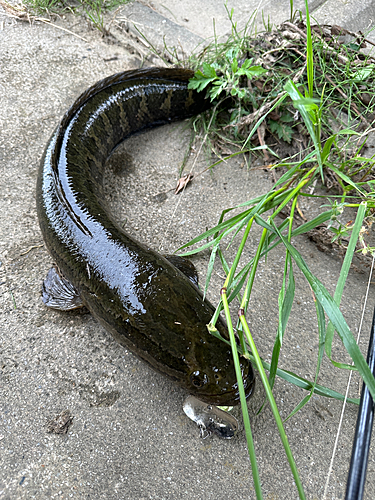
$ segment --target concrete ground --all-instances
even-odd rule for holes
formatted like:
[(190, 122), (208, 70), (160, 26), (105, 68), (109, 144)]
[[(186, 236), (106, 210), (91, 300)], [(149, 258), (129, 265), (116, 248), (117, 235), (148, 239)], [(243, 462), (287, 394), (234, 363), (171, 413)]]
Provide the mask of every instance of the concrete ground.
[[(185, 392), (154, 372), (120, 346), (87, 314), (67, 314), (46, 310), (40, 299), (41, 282), (52, 263), (43, 244), (35, 211), (35, 185), (39, 161), (49, 137), (66, 109), (83, 90), (102, 77), (141, 65), (141, 43), (128, 37), (125, 27), (135, 15), (149, 39), (166, 31), (175, 44), (195, 44), (212, 35), (212, 18), (216, 18), (217, 35), (224, 35), (230, 29), (222, 4), (207, 0), (203, 11), (201, 0), (164, 0), (126, 7), (119, 15), (118, 26), (113, 25), (111, 38), (103, 39), (83, 19), (69, 18), (55, 21), (82, 38), (41, 22), (30, 24), (18, 21), (0, 9), (0, 442), (0, 499), (200, 499), (255, 498), (243, 428), (233, 440), (200, 439), (197, 427), (181, 412)], [(181, 124), (157, 129), (127, 141), (111, 160), (106, 181), (107, 196), (115, 214), (138, 238), (163, 251), (171, 251), (217, 222), (221, 210), (270, 189), (272, 178), (262, 170), (247, 171), (239, 160), (218, 167), (211, 173), (200, 174), (181, 198), (171, 194), (189, 137)], [(285, 425), (308, 499), (322, 499), (341, 411), (341, 403), (314, 396), (309, 404)], [(264, 397), (259, 383), (254, 397), (249, 403), (264, 499), (292, 499), (299, 498), (269, 408), (256, 415)], [(296, 269), (296, 298), (281, 356), (281, 365), (308, 379), (314, 378), (318, 340), (313, 300), (307, 283)], [(261, 266), (248, 318), (261, 355), (269, 361), (277, 324), (277, 302), (284, 261), (280, 248)], [(339, 24), (350, 29), (366, 29), (375, 17), (375, 2), (330, 0), (311, 3), (314, 16), (323, 22)], [(347, 406), (326, 499), (343, 499), (357, 411), (357, 407)], [(341, 265), (334, 256), (319, 252), (306, 238), (295, 242), (311, 268), (333, 294)], [(352, 272), (349, 276), (341, 308), (353, 332), (357, 332), (368, 276)], [(274, 393), (284, 419), (306, 394), (278, 379)], [(318, 381), (344, 393), (348, 374), (334, 369), (325, 361)], [(75, 419), (67, 434), (47, 433), (47, 422), (67, 409)], [(277, 0), (260, 5), (276, 24), (288, 15), (289, 1)], [(229, 3), (242, 23), (259, 2), (233, 0)], [(362, 351), (366, 351), (375, 296), (371, 287), (361, 343)], [(375, 456), (371, 449), (365, 499), (375, 498)], [(216, 302), (223, 279), (218, 267), (209, 295)], [(194, 259), (203, 282), (209, 254), (204, 254)], [(260, 232), (255, 230), (246, 250), (248, 256), (253, 255)], [(362, 384), (354, 374), (350, 395), (357, 396)], [(335, 359), (347, 360), (338, 341), (333, 352)], [(307, 203), (301, 208), (313, 215), (317, 209)], [(202, 159), (194, 170), (202, 171), (206, 164)]]

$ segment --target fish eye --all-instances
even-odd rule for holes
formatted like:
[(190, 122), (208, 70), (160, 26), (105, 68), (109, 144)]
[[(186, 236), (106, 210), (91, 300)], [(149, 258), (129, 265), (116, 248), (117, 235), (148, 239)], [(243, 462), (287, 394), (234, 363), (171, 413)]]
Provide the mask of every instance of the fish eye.
[(203, 387), (208, 381), (207, 375), (205, 373), (198, 371), (194, 371), (190, 376), (190, 380), (193, 386), (199, 388)]

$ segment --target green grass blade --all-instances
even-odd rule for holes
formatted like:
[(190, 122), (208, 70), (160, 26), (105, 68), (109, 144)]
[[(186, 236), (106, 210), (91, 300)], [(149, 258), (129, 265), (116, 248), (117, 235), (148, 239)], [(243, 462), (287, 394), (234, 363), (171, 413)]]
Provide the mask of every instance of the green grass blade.
[[(299, 376), (292, 371), (279, 368), (277, 368), (276, 375), (287, 382), (307, 391), (311, 391), (312, 388), (315, 394), (324, 397), (340, 401), (344, 401), (345, 397), (344, 395), (332, 389), (310, 381), (304, 378)], [(214, 336), (223, 342), (230, 346), (230, 342), (221, 336), (212, 323), (207, 326), (208, 331)], [(265, 370), (270, 370), (270, 364), (261, 358), (260, 358), (262, 365)], [(359, 405), (359, 398), (347, 398), (348, 403)], [(254, 366), (255, 363), (255, 359), (250, 353), (248, 357), (252, 362)], [(237, 350), (242, 354), (241, 346), (237, 346)]]
[(318, 163), (322, 174), (322, 162), (320, 150), (320, 146), (315, 131), (312, 121), (308, 112), (303, 104), (298, 104), (298, 101), (304, 97), (301, 94), (294, 83), (290, 80), (288, 80), (284, 87), (287, 92), (291, 98), (295, 107), (300, 113), (302, 117), (306, 127), (313, 141), (317, 158)]
[(313, 391), (309, 391), (311, 392), (305, 396), (297, 405), (288, 416), (284, 421), (285, 422), (291, 418), (307, 404), (311, 398)]
[(205, 297), (207, 292), (210, 281), (216, 257), (216, 254), (219, 248), (219, 243), (213, 246), (211, 253), (209, 263), (207, 269), (205, 285), (204, 290), (203, 297)]
[[(269, 380), (270, 386), (272, 390), (274, 384), (282, 341), (284, 336), (293, 303), (295, 291), (295, 284), (292, 263), (289, 255), (287, 253), (286, 262), (286, 266), (283, 279), (283, 285), (279, 295), (279, 322), (277, 334), (274, 345), (270, 369)], [(289, 266), (289, 277), (287, 285), (286, 283), (286, 274)]]
[(252, 469), (254, 486), (257, 499), (260, 500), (263, 498), (255, 452), (254, 444), (252, 436), (251, 427), (247, 404), (243, 383), (241, 367), (240, 368), (239, 358), (236, 341), (231, 320), (229, 308), (226, 296), (225, 288), (223, 288), (222, 296), (222, 300), (224, 308), (228, 329), (234, 363), (240, 397), (242, 413), (248, 447), (248, 450)]
[(312, 274), (303, 258), (300, 254), (278, 231), (275, 225), (274, 229), (278, 234), (283, 243), (289, 251), (291, 255), (309, 283), (314, 293), (316, 298), (322, 305), (326, 313), (331, 321), (346, 349), (352, 359), (362, 378), (366, 384), (374, 400), (375, 397), (375, 380), (356, 342), (354, 337), (347, 324), (339, 308), (334, 300), (320, 281)]
[(221, 262), (221, 264), (226, 275), (228, 275), (230, 271), (230, 268), (219, 246), (218, 250), (218, 254)]
[(367, 192), (359, 187), (354, 181), (343, 172), (336, 168), (332, 163), (328, 163), (329, 168), (335, 172), (345, 183), (349, 185), (359, 193), (362, 197), (366, 197), (367, 196)]
[[(278, 300), (279, 312), (279, 319), (277, 335), (275, 341), (272, 356), (269, 378), (269, 382), (271, 389), (273, 388), (279, 359), (279, 356), (284, 336), (287, 324), (293, 303), (295, 290), (295, 286), (292, 263), (288, 250), (286, 250), (286, 254), (282, 287), (280, 291)], [(295, 209), (298, 201), (298, 196), (296, 196), (293, 201), (288, 222), (288, 242), (291, 238), (292, 227)], [(287, 286), (286, 283), (288, 273), (289, 268), (289, 278)]]
[(308, 3), (308, 0), (305, 0), (306, 14), (306, 22), (307, 28), (306, 32), (307, 36), (307, 49), (306, 47), (307, 52), (306, 56), (307, 60), (307, 66), (308, 88), (310, 98), (314, 97), (313, 96), (313, 84), (314, 80), (313, 59), (312, 36), (311, 32), (310, 19)]
[(294, 230), (292, 232), (292, 237), (302, 234), (306, 233), (306, 232), (310, 231), (321, 224), (330, 220), (333, 214), (333, 210), (329, 210), (320, 214), (316, 217), (309, 221), (303, 224)]
[[(297, 235), (303, 234), (313, 229), (326, 221), (330, 220), (333, 212), (332, 210), (328, 210), (311, 220), (292, 231), (291, 236), (292, 238)], [(234, 296), (241, 290), (244, 280), (254, 262), (254, 258), (249, 261), (235, 277), (228, 289), (231, 291), (231, 295), (228, 299), (229, 304), (233, 300)], [(277, 238), (276, 242), (270, 245), (267, 249), (262, 251), (260, 258), (262, 258), (266, 253), (270, 251), (281, 243), (281, 240), (276, 237), (278, 236), (274, 232), (269, 239), (269, 244)], [(278, 227), (278, 229), (281, 233), (288, 224), (288, 220), (284, 220)], [(264, 227), (262, 222), (260, 225)], [(268, 224), (266, 227), (270, 227)], [(262, 219), (266, 223), (266, 222)]]
[(236, 270), (240, 259), (246, 242), (253, 223), (254, 217), (250, 218), (248, 222), (241, 242), (238, 249), (236, 256), (232, 265), (226, 281), (224, 286), (227, 288), (231, 285), (233, 278), (234, 274)]
[[(249, 209), (223, 222), (222, 222), (186, 243), (177, 249), (177, 252), (187, 247), (197, 243), (214, 235), (220, 231), (228, 228), (233, 231), (236, 224), (241, 222), (246, 216), (249, 219), (255, 214), (262, 211), (268, 210), (273, 207), (266, 203), (267, 201), (275, 198), (276, 194), (272, 191), (254, 199), (222, 212), (220, 219), (222, 220), (223, 214), (240, 207), (256, 203), (256, 205)], [(187, 252), (180, 255), (190, 255), (210, 246), (210, 244), (208, 243), (198, 249)], [(274, 202), (277, 206), (277, 201)], [(210, 243), (212, 244), (214, 240)]]
[[(188, 256), (199, 252), (211, 246), (219, 241), (225, 236), (238, 227), (243, 227), (254, 215), (271, 209), (275, 206), (278, 206), (280, 202), (278, 198), (278, 192), (271, 191), (265, 195), (258, 197), (258, 201), (257, 205), (219, 224), (186, 243), (177, 249), (177, 252), (185, 248), (208, 238), (213, 235), (215, 235), (213, 240), (209, 241), (200, 247), (180, 254), (182, 256)], [(293, 190), (284, 191), (284, 198), (287, 193), (288, 197)], [(217, 235), (222, 230), (226, 230), (218, 236)], [(242, 204), (237, 207), (245, 206)], [(222, 220), (223, 212), (221, 218)]]
[(297, 467), (292, 454), (282, 421), (266, 375), (262, 365), (262, 363), (258, 353), (249, 328), (244, 315), (244, 311), (240, 309), (239, 314), (242, 327), (245, 334), (251, 350), (253, 358), (255, 361), (255, 365), (259, 372), (260, 377), (266, 393), (267, 398), (274, 416), (275, 420), (288, 460), (294, 479), (299, 494), (299, 498), (304, 500), (306, 498), (298, 472)]
[(333, 134), (335, 135), (331, 135), (326, 141), (323, 148), (322, 153), (322, 162), (324, 163), (328, 157), (331, 150), (332, 145), (335, 144), (337, 134)]
[[(340, 304), (344, 288), (350, 268), (353, 257), (366, 211), (366, 204), (362, 203), (359, 207), (349, 243), (341, 269), (334, 295), (334, 300), (338, 307)], [(332, 323), (330, 322), (327, 327), (325, 348), (327, 356), (333, 361), (331, 357), (332, 345), (333, 338), (335, 329)]]
[[(291, 371), (278, 368), (276, 374), (277, 376), (290, 383), (305, 390), (309, 390), (314, 389), (314, 393), (317, 395), (342, 401), (344, 401), (345, 396), (342, 394), (334, 390), (319, 384), (315, 384), (312, 382), (297, 375)], [(346, 400), (353, 404), (359, 404), (359, 398), (349, 398)], [(270, 364), (262, 359), (262, 364), (265, 370), (270, 370)], [(250, 358), (253, 362), (252, 356), (250, 354)]]
[[(247, 210), (238, 215), (237, 215), (226, 221), (219, 224), (186, 243), (177, 249), (177, 252), (187, 247), (195, 244), (201, 241), (210, 237), (221, 230), (226, 229), (233, 226), (240, 221), (250, 213), (250, 210)], [(205, 248), (210, 245), (207, 244), (200, 248)], [(187, 255), (191, 253), (189, 252), (182, 255)], [(192, 252), (195, 253), (200, 250), (196, 250)], [(214, 240), (210, 243), (213, 244)]]
[(286, 420), (290, 418), (306, 405), (315, 391), (316, 387), (322, 359), (324, 354), (325, 337), (326, 333), (325, 324), (325, 316), (324, 311), (320, 303), (316, 299), (315, 302), (316, 310), (318, 322), (319, 336), (319, 344), (318, 357), (315, 378), (309, 394), (303, 398), (303, 399), (292, 411)]
[(251, 292), (255, 277), (257, 268), (260, 258), (266, 239), (267, 235), (267, 229), (263, 229), (259, 244), (258, 245), (253, 265), (251, 269), (250, 274), (241, 303), (241, 308), (246, 313), (248, 306), (250, 298)]
[(286, 93), (280, 97), (269, 110), (267, 113), (262, 116), (258, 120), (250, 132), (247, 138), (242, 147), (242, 149), (244, 149), (249, 141), (250, 141), (252, 137), (262, 122), (265, 120), (269, 113), (270, 113), (282, 103), (287, 96), (287, 93)]

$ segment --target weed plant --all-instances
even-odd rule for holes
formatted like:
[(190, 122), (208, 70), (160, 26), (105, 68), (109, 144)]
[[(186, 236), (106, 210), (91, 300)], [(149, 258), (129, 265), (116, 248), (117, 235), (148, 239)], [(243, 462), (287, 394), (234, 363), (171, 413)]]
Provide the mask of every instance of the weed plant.
[[(362, 252), (374, 252), (365, 242), (364, 235), (372, 223), (375, 206), (375, 180), (374, 157), (365, 157), (362, 152), (372, 126), (375, 101), (375, 59), (363, 54), (364, 38), (359, 36), (347, 45), (339, 42), (340, 29), (335, 27), (329, 33), (318, 26), (311, 28), (308, 7), (306, 0), (306, 23), (296, 14), (278, 30), (266, 31), (261, 37), (247, 36), (247, 28), (239, 33), (231, 10), (232, 34), (226, 42), (220, 43), (216, 40), (191, 62), (196, 70), (189, 87), (206, 93), (208, 98), (216, 103), (211, 112), (194, 121), (195, 130), (205, 130), (211, 152), (231, 148), (234, 154), (258, 154), (262, 152), (276, 159), (269, 167), (275, 174), (275, 184), (270, 191), (237, 206), (223, 211), (217, 225), (182, 246), (183, 255), (191, 255), (209, 248), (211, 252), (205, 286), (207, 292), (216, 256), (219, 256), (226, 278), (218, 305), (209, 327), (212, 334), (220, 337), (215, 325), (220, 311), (224, 310), (229, 329), (230, 341), (237, 372), (243, 416), (257, 499), (262, 496), (244, 390), (239, 365), (239, 354), (251, 359), (258, 370), (282, 440), (300, 497), (306, 498), (272, 392), (276, 375), (307, 390), (307, 394), (291, 413), (290, 418), (306, 404), (314, 393), (343, 400), (344, 396), (329, 388), (320, 386), (317, 381), (324, 354), (336, 368), (358, 370), (374, 399), (375, 395), (375, 380), (340, 310), (340, 302), (354, 253), (361, 247)], [(300, 269), (311, 288), (315, 302), (319, 342), (315, 379), (310, 381), (278, 367), (279, 356), (295, 294), (294, 266)], [(279, 321), (270, 365), (260, 358), (246, 318), (247, 311), (259, 261), (277, 246), (285, 249), (284, 275), (279, 297)], [(333, 298), (322, 283), (312, 274), (302, 256), (293, 245), (293, 238), (325, 223), (332, 232), (332, 240), (348, 239), (345, 257)], [(325, 209), (315, 218), (300, 225), (295, 224), (299, 199), (310, 196), (323, 197)], [(304, 144), (304, 150), (281, 161), (266, 142), (267, 134), (274, 141), (276, 137), (288, 144), (297, 138)], [(257, 250), (251, 261), (239, 268), (240, 258), (254, 223), (260, 225), (262, 231)], [(335, 331), (353, 360), (354, 366), (332, 360), (332, 344)], [(226, 261), (221, 244), (236, 235), (243, 235), (232, 265)], [(327, 200), (326, 195), (312, 194), (317, 183), (326, 184), (333, 180), (336, 190)], [(357, 211), (354, 222), (343, 224), (339, 216), (349, 207)], [(238, 319), (234, 325), (228, 307), (235, 298), (240, 302)], [(288, 217), (281, 222), (276, 216), (288, 209)], [(236, 344), (235, 329), (240, 342)], [(297, 25), (291, 21), (299, 18)], [(232, 209), (236, 215), (229, 217)]]
[(99, 29), (104, 34), (108, 33), (104, 23), (104, 14), (115, 9), (121, 5), (128, 3), (133, 0), (23, 0), (23, 4), (29, 12), (34, 15), (49, 15), (64, 12), (70, 12), (79, 15), (84, 13), (91, 22), (95, 28)]

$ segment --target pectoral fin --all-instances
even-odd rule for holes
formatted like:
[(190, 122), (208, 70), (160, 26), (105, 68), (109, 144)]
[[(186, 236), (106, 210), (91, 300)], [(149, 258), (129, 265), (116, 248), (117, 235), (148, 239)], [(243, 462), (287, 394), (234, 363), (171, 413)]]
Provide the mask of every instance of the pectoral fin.
[(59, 273), (56, 267), (52, 267), (49, 271), (42, 285), (42, 299), (45, 305), (50, 308), (66, 311), (84, 307), (80, 296), (78, 292), (72, 284), (62, 276)]
[(198, 274), (195, 267), (191, 262), (191, 261), (183, 257), (176, 255), (171, 255), (167, 254), (169, 255), (164, 255), (165, 258), (184, 274), (185, 274), (194, 285), (198, 287)]

